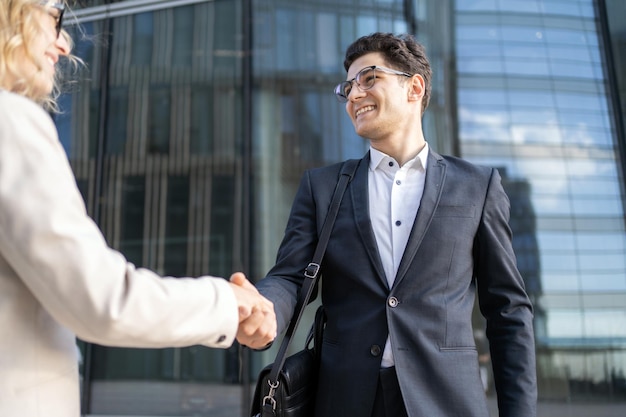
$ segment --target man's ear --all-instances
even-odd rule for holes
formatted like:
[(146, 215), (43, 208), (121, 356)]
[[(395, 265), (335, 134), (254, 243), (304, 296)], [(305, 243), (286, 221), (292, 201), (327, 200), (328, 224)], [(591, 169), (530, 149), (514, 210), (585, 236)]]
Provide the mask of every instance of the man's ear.
[(425, 90), (425, 82), (422, 76), (418, 74), (414, 74), (409, 81), (410, 82), (409, 95), (409, 101), (422, 100)]

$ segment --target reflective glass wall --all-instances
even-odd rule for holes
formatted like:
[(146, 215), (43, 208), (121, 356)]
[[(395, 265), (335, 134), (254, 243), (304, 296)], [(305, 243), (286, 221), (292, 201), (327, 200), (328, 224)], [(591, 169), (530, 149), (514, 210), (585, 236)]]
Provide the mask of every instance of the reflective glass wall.
[[(541, 399), (562, 401), (623, 400), (626, 396), (626, 249), (624, 225), (624, 157), (623, 118), (617, 109), (626, 99), (614, 83), (623, 75), (623, 23), (617, 18), (624, 5), (614, 0), (387, 0), (85, 0), (74, 12), (81, 29), (69, 22), (80, 55), (87, 63), (62, 99), (64, 113), (54, 118), (89, 210), (111, 243), (135, 263), (169, 275), (228, 275), (240, 269), (256, 280), (272, 266), (302, 170), (364, 155), (368, 145), (355, 134), (343, 107), (332, 95), (333, 86), (346, 77), (342, 66), (344, 49), (358, 37), (376, 31), (413, 32), (426, 47), (434, 70), (432, 101), (424, 117), (425, 136), (434, 150), (500, 168), (512, 203), (511, 223), (519, 266), (535, 304)], [(156, 350), (111, 348), (81, 343), (84, 411), (93, 415), (197, 415), (224, 416), (245, 415), (254, 378), (261, 366), (272, 361), (276, 349), (252, 353), (242, 349), (214, 350), (198, 347)], [(293, 348), (302, 346), (302, 333)], [(612, 59), (606, 54), (611, 40)]]
[(475, 162), (501, 168), (512, 206), (511, 223), (519, 265), (536, 308), (535, 320), (541, 399), (579, 399), (589, 397), (608, 399), (626, 399), (626, 234), (624, 226), (623, 184), (624, 162), (620, 157), (620, 137), (616, 129), (619, 109), (612, 107), (615, 84), (608, 71), (602, 28), (605, 24), (592, 0), (544, 1), (468, 1), (456, 1), (456, 51), (458, 70), (458, 91), (459, 131), (461, 155)]
[[(132, 263), (171, 276), (195, 276), (209, 274), (227, 277), (235, 270), (244, 270), (248, 240), (249, 175), (244, 173), (249, 152), (243, 126), (248, 124), (244, 110), (244, 57), (241, 3), (232, 1), (160, 2), (149, 3), (130, 1), (103, 6), (99, 3), (75, 12), (82, 25), (69, 27), (77, 43), (76, 53), (87, 63), (62, 101), (64, 113), (56, 117), (60, 133), (90, 213), (95, 218), (110, 244), (121, 251)], [(211, 411), (228, 410), (228, 416), (240, 403), (240, 390), (228, 389), (240, 380), (239, 351), (237, 345), (226, 351), (201, 347), (153, 350), (109, 348), (82, 344), (84, 410), (92, 414), (133, 415), (203, 415)], [(213, 397), (219, 393), (220, 403)]]

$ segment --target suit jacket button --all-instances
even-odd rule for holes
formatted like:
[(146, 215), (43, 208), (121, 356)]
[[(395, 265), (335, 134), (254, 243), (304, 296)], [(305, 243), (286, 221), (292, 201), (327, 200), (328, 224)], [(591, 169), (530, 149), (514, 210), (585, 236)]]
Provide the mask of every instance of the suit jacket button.
[(388, 300), (388, 305), (393, 308), (397, 307), (397, 306), (399, 303), (397, 298), (395, 297), (390, 297)]
[(372, 345), (370, 349), (370, 353), (371, 355), (376, 357), (380, 355), (381, 353), (381, 349), (379, 345)]

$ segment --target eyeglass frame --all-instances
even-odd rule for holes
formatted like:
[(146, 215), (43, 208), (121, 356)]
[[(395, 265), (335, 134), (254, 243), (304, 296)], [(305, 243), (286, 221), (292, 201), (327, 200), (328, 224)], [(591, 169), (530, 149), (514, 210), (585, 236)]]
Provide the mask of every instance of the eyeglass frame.
[[(55, 27), (56, 33), (56, 38), (58, 39), (62, 30), (63, 18), (66, 9), (64, 3), (60, 2), (54, 2), (50, 0), (44, 0), (40, 2), (40, 5), (44, 7), (49, 15), (55, 19), (56, 23)], [(58, 15), (54, 15), (50, 13), (50, 9), (54, 9), (58, 11)]]
[[(369, 90), (375, 85), (376, 77), (376, 69), (389, 74), (404, 76), (409, 78), (413, 76), (407, 73), (389, 68), (373, 65), (362, 68), (354, 78), (341, 82), (335, 86), (334, 93), (337, 99), (341, 103), (345, 103), (349, 101), (348, 97), (352, 89), (352, 85), (355, 81), (358, 87), (363, 91)], [(364, 88), (359, 81), (362, 74), (369, 70), (374, 70), (374, 77), (371, 86)], [(348, 85), (351, 88), (348, 94), (343, 94)]]

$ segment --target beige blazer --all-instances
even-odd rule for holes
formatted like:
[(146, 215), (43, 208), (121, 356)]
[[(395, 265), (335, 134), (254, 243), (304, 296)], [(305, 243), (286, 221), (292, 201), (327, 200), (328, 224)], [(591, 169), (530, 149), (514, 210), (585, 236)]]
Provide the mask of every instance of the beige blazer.
[(86, 341), (104, 345), (153, 348), (197, 345), (225, 348), (233, 343), (238, 324), (237, 302), (226, 280), (214, 277), (190, 278), (162, 278), (149, 270), (136, 268), (119, 253), (109, 248), (97, 226), (88, 216), (65, 153), (60, 143), (52, 120), (40, 106), (21, 96), (0, 90), (0, 417), (76, 417), (80, 416), (76, 336)]

